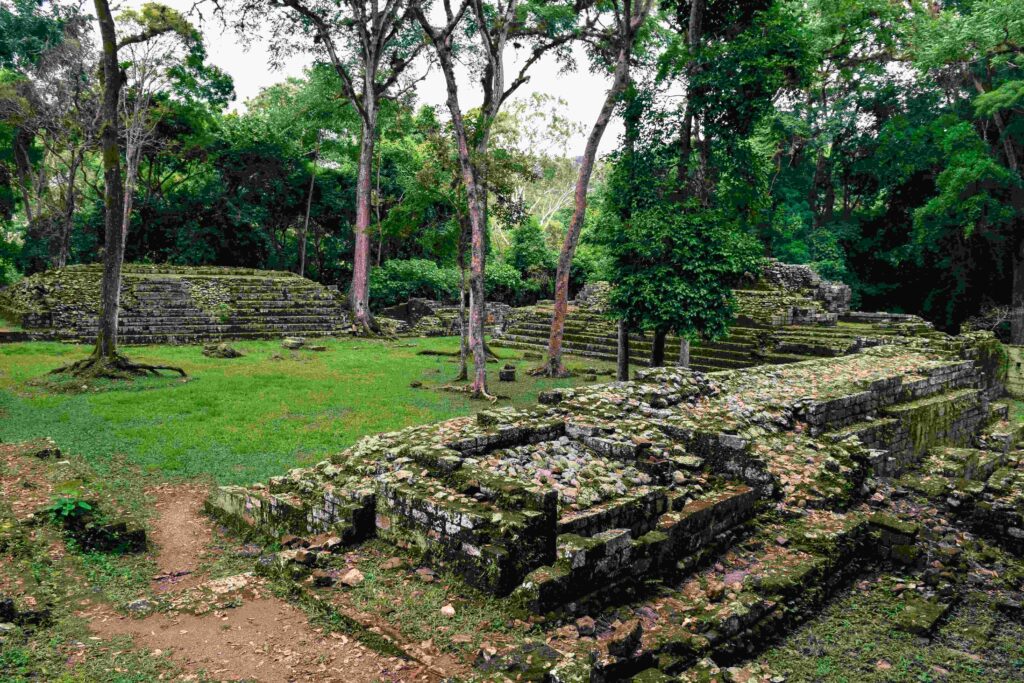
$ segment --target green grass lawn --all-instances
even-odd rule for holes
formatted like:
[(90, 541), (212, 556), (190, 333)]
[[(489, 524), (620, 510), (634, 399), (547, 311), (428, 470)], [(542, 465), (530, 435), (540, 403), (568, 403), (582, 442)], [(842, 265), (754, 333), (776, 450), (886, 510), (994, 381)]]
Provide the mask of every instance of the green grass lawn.
[[(86, 355), (88, 347), (46, 342), (0, 345), (0, 442), (14, 442), (50, 435), (67, 452), (84, 456), (101, 472), (113, 463), (127, 461), (163, 479), (207, 477), (221, 484), (259, 481), (342, 450), (362, 436), (473, 413), (488, 405), (460, 394), (436, 389), (456, 374), (457, 365), (452, 357), (417, 355), (423, 349), (456, 351), (458, 338), (381, 341), (353, 339), (325, 340), (326, 352), (286, 351), (277, 340), (233, 343), (246, 356), (229, 360), (204, 358), (200, 346), (156, 346), (127, 348), (128, 356), (143, 362), (181, 366), (190, 376), (187, 382), (175, 377), (120, 383), (68, 387), (73, 390), (59, 393), (39, 383), (49, 370)], [(522, 360), (520, 352), (499, 349), (498, 353), (519, 366), (518, 383), (498, 383), (497, 364), (490, 364), (491, 391), (509, 396), (498, 405), (533, 405), (540, 390), (582, 382), (579, 378), (556, 380), (531, 378), (526, 371), (538, 361)], [(611, 367), (589, 360), (577, 362), (588, 367)], [(409, 386), (415, 380), (424, 383), (420, 389)]]

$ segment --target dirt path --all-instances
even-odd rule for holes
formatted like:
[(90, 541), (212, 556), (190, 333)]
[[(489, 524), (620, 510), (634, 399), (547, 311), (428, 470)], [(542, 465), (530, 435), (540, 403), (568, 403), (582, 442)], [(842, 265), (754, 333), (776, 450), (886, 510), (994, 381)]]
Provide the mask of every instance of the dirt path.
[(163, 608), (141, 619), (125, 616), (104, 605), (82, 613), (97, 636), (105, 639), (120, 635), (131, 635), (137, 647), (168, 655), (189, 674), (203, 674), (214, 680), (248, 680), (266, 683), (312, 681), (367, 683), (371, 681), (437, 681), (420, 663), (379, 654), (350, 637), (313, 628), (304, 612), (267, 592), (261, 580), (248, 574), (212, 580), (201, 572), (203, 555), (208, 552), (214, 531), (209, 520), (200, 513), (206, 489), (195, 485), (163, 486), (152, 490), (158, 517), (153, 523), (150, 537), (158, 550), (159, 575), (154, 580), (154, 602)]
[(203, 577), (197, 572), (214, 532), (210, 520), (200, 513), (204, 501), (209, 492), (208, 487), (197, 485), (166, 485), (152, 488), (147, 492), (156, 497), (155, 507), (158, 517), (148, 537), (158, 548), (157, 562), (160, 574), (155, 579), (157, 591), (180, 590), (198, 585)]

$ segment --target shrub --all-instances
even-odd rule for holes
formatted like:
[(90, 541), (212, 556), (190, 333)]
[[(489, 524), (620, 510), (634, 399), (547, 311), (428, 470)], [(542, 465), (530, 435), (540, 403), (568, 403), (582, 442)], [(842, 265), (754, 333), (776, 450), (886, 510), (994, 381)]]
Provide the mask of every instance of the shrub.
[(498, 301), (512, 305), (522, 305), (536, 299), (540, 286), (537, 282), (524, 280), (519, 270), (508, 262), (496, 261), (487, 264), (485, 275), (485, 293), (488, 300)]
[(397, 260), (387, 260), (381, 267), (372, 269), (370, 280), (371, 300), (376, 307), (385, 307), (403, 303), (413, 296), (444, 301), (457, 300), (459, 289), (459, 273), (454, 267), (440, 267), (432, 261), (421, 259)]

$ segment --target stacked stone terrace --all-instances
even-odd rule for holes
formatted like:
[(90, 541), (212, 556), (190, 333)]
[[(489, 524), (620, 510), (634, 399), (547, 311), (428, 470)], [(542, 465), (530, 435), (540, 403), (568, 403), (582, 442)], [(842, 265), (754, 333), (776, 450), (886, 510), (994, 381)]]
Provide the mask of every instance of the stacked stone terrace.
[[(261, 486), (220, 488), (208, 504), (211, 512), (248, 535), (274, 541), (293, 536), (312, 540), (264, 559), (267, 570), (301, 580), (312, 567), (328, 566), (337, 550), (373, 537), (421, 550), (424, 561), (456, 574), (467, 583), (504, 598), (509, 614), (561, 615), (597, 614), (612, 605), (641, 616), (608, 639), (574, 641), (574, 650), (543, 673), (553, 681), (615, 680), (680, 673), (709, 655), (720, 663), (739, 659), (807, 616), (882, 552), (911, 545), (898, 521), (872, 517), (858, 507), (874, 477), (912, 476), (925, 458), (948, 457), (949, 448), (996, 448), (995, 455), (954, 457), (986, 484), (972, 489), (980, 528), (999, 514), (999, 537), (1013, 539), (1021, 529), (1020, 458), (1012, 452), (1022, 434), (1006, 422), (1006, 408), (992, 402), (1001, 392), (1002, 347), (988, 334), (876, 346), (848, 356), (708, 374), (680, 368), (644, 369), (634, 381), (549, 391), (534, 410), (493, 409), (465, 418), (369, 437), (313, 468), (294, 470)], [(950, 465), (949, 478), (959, 483), (964, 472)]]
[[(330, 335), (349, 328), (343, 302), (336, 292), (292, 273), (238, 268), (129, 265), (124, 266), (119, 327), (120, 341), (124, 344), (190, 343), (213, 340)], [(90, 342), (95, 339), (100, 296), (101, 269), (99, 265), (74, 266), (32, 276), (0, 292), (0, 314), (30, 332), (60, 340)]]
[[(771, 259), (757, 281), (734, 291), (736, 303), (736, 320), (727, 337), (718, 341), (692, 343), (690, 351), (690, 368), (705, 372), (742, 368), (766, 363), (781, 364), (814, 358), (843, 355), (864, 347), (888, 343), (897, 337), (934, 335), (931, 326), (918, 317), (898, 314), (850, 312), (849, 305), (851, 293), (848, 286), (824, 280), (808, 266), (783, 264)], [(567, 353), (614, 362), (617, 352), (617, 335), (614, 323), (606, 315), (608, 283), (595, 283), (585, 287), (570, 308), (564, 335), (564, 347)], [(550, 302), (541, 302), (536, 305), (515, 309), (509, 315), (504, 329), (494, 342), (495, 346), (545, 352), (547, 347), (553, 309)], [(631, 362), (642, 366), (650, 363), (652, 336), (633, 334), (630, 343)], [(678, 359), (680, 340), (670, 335), (666, 341), (666, 362), (671, 365)]]

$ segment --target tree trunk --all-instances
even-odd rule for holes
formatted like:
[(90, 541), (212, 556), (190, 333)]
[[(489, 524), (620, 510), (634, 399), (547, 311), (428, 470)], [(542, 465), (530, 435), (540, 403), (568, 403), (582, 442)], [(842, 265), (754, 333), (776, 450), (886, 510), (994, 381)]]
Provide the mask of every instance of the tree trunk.
[[(447, 105), (451, 116), (463, 186), (465, 187), (470, 229), (470, 265), (469, 290), (470, 303), (468, 341), (473, 358), (474, 376), (470, 390), (474, 398), (491, 398), (487, 392), (486, 362), (487, 356), (484, 340), (485, 301), (484, 292), (486, 223), (482, 201), (482, 189), (477, 177), (477, 170), (470, 156), (468, 135), (458, 100), (457, 83), (455, 79), (454, 68), (448, 48), (438, 45), (437, 52), (446, 81), (447, 91)], [(482, 140), (478, 145), (478, 150), (487, 143)], [(420, 15), (420, 22), (426, 24), (425, 16)]]
[(620, 320), (618, 324), (617, 355), (617, 378), (620, 382), (629, 380), (630, 347), (629, 328), (625, 322)]
[(366, 103), (368, 121), (364, 120), (362, 128), (356, 195), (356, 220), (354, 228), (355, 243), (353, 261), (353, 276), (350, 291), (350, 306), (355, 324), (368, 334), (374, 333), (375, 326), (369, 308), (369, 290), (370, 244), (369, 238), (372, 168), (376, 114)]
[(663, 330), (655, 330), (653, 337), (651, 359), (650, 363), (652, 367), (662, 367), (665, 363), (665, 352), (666, 332)]
[(678, 357), (678, 366), (689, 368), (690, 364), (690, 340), (685, 337), (680, 337), (680, 349)]
[(608, 91), (603, 105), (590, 133), (580, 167), (575, 190), (575, 203), (574, 212), (562, 246), (556, 270), (553, 313), (549, 341), (546, 374), (553, 377), (564, 376), (566, 372), (562, 362), (563, 337), (568, 305), (568, 293), (571, 267), (585, 218), (587, 206), (587, 194), (600, 142), (614, 111), (617, 102), (628, 81), (630, 47), (628, 43), (621, 46), (618, 56), (612, 84)]
[[(299, 260), (298, 269), (298, 275), (305, 277), (305, 272), (308, 229), (313, 195), (316, 172), (316, 153), (315, 153), (311, 170), (311, 177), (308, 191), (307, 200), (303, 225), (299, 238), (298, 253)], [(319, 133), (318, 135), (317, 151), (319, 147)]]
[(139, 165), (141, 158), (141, 150), (131, 144), (126, 149), (126, 164), (124, 182), (122, 220), (121, 231), (122, 249), (125, 248), (127, 236), (130, 227), (131, 215), (134, 203), (134, 192), (136, 185)]
[(118, 143), (118, 110), (119, 96), (122, 85), (120, 67), (118, 63), (116, 30), (113, 17), (107, 0), (94, 0), (102, 41), (103, 93), (101, 115), (101, 145), (104, 174), (104, 212), (105, 216), (104, 263), (101, 291), (101, 305), (94, 356), (101, 359), (115, 359), (117, 351), (117, 335), (124, 242), (122, 238), (123, 213), (123, 191)]
[(66, 267), (70, 252), (70, 243), (73, 225), (76, 202), (75, 180), (81, 158), (76, 151), (72, 156), (68, 172), (68, 179), (67, 196), (56, 262), (56, 267), (61, 268)]
[(1011, 344), (1018, 345), (1024, 345), (1024, 239), (1020, 239), (1013, 253), (1013, 266), (1011, 302)]
[[(689, 165), (692, 152), (692, 141), (694, 121), (694, 115), (690, 82), (687, 86), (687, 99), (684, 115), (684, 119), (679, 141), (680, 155), (676, 171), (676, 178), (679, 196), (685, 200), (691, 194)], [(686, 68), (689, 82), (696, 65), (696, 53), (701, 37), (705, 0), (692, 0), (690, 10), (687, 35), (687, 43), (690, 53), (690, 59)]]

